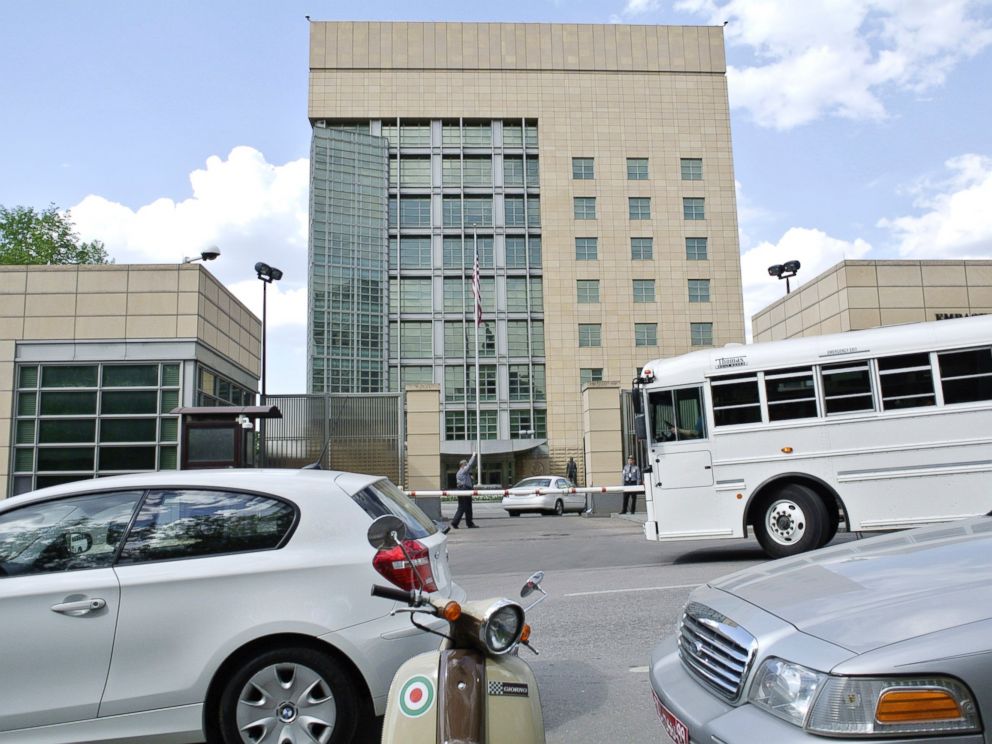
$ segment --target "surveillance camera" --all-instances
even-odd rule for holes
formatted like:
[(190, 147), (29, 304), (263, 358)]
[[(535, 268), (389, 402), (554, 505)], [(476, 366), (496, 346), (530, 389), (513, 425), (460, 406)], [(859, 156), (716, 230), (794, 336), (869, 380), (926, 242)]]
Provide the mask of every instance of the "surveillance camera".
[(785, 263), (783, 267), (786, 271), (794, 273), (800, 269), (801, 265), (798, 260), (792, 260)]
[(282, 271), (276, 268), (272, 267), (270, 271), (271, 278), (275, 281), (277, 281), (281, 279), (283, 275)]
[(201, 252), (201, 256), (202, 260), (207, 261), (214, 260), (220, 256), (221, 252), (218, 246), (210, 246), (202, 251)]
[(768, 268), (768, 275), (775, 277), (779, 277), (785, 268), (781, 265), (774, 265), (769, 267)]

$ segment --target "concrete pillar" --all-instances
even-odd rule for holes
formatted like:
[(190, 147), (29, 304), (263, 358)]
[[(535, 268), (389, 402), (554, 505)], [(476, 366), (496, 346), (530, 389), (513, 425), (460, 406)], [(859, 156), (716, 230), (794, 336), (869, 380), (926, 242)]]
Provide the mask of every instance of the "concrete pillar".
[[(442, 432), (440, 426), (440, 384), (412, 384), (405, 387), (406, 405), (406, 490), (438, 490), (442, 487), (440, 449)], [(418, 504), (430, 517), (440, 519), (440, 497), (415, 497)]]
[[(582, 399), (585, 483), (592, 486), (622, 485), (621, 473), (623, 465), (622, 450), (620, 400), (620, 384), (614, 381), (589, 382), (582, 387)], [(607, 514), (620, 511), (622, 496), (618, 494), (590, 494), (590, 504), (594, 514)]]

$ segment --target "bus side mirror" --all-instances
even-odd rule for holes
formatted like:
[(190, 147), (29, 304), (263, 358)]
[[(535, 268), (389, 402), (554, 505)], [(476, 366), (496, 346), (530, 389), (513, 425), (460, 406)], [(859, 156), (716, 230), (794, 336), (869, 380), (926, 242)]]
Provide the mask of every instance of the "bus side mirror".
[(634, 424), (635, 434), (637, 439), (643, 441), (647, 439), (646, 416), (642, 413), (635, 415)]
[(631, 391), (633, 410), (635, 414), (639, 415), (643, 413), (643, 402), (639, 389), (636, 388)]

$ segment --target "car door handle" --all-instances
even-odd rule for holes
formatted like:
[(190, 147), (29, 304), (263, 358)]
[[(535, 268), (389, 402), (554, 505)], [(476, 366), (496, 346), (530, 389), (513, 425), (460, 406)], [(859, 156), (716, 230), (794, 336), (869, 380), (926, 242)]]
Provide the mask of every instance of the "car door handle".
[(102, 609), (106, 607), (106, 600), (99, 598), (93, 598), (85, 600), (61, 603), (53, 605), (50, 609), (55, 612), (72, 616), (82, 616), (94, 611)]

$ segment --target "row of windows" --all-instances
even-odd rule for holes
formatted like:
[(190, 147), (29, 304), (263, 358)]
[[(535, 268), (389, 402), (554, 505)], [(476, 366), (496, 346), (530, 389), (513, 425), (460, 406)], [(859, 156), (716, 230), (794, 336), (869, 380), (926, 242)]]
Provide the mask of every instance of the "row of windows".
[[(598, 304), (601, 298), (600, 293), (600, 279), (577, 280), (577, 304)], [(656, 301), (655, 280), (651, 279), (634, 279), (633, 284), (633, 302), (638, 303), (652, 303)], [(710, 279), (689, 279), (688, 284), (688, 299), (690, 303), (704, 303), (710, 301)]]
[[(441, 140), (439, 144), (444, 147), (488, 148), (494, 145), (494, 128), (491, 121), (466, 121), (442, 120), (441, 125)], [(395, 120), (383, 120), (381, 128), (381, 135), (389, 140), (391, 147), (418, 148), (431, 146), (431, 125), (429, 121), (419, 121), (401, 120), (398, 125)], [(511, 149), (534, 148), (538, 147), (538, 130), (536, 121), (511, 120), (502, 122), (502, 147)], [(368, 124), (363, 122), (361, 131), (368, 132)], [(336, 123), (334, 128), (341, 128)]]
[[(444, 196), (442, 200), (441, 226), (448, 228), (475, 227), (494, 227), (493, 198), (486, 196)], [(390, 228), (432, 228), (431, 198), (427, 196), (421, 197), (404, 197), (401, 201), (393, 197), (389, 201), (388, 224)], [(540, 201), (538, 197), (508, 197), (504, 198), (503, 225), (512, 228), (540, 228)]]
[[(508, 389), (503, 396), (512, 402), (531, 401), (544, 401), (546, 397), (545, 370), (544, 365), (512, 364), (508, 367)], [(473, 365), (444, 367), (444, 399), (448, 402), (474, 401), (476, 388), (476, 371)], [(493, 365), (480, 365), (479, 370), (479, 400), (483, 402), (494, 402), (498, 400), (497, 367)]]
[[(573, 197), (573, 215), (575, 220), (597, 220), (597, 197), (583, 196), (585, 197)], [(651, 219), (651, 197), (628, 197), (628, 219), (638, 221)], [(697, 221), (705, 219), (705, 199), (701, 197), (686, 197), (682, 198), (683, 206), (683, 216), (684, 220)]]
[[(478, 438), (486, 440), (494, 440), (498, 438), (498, 410), (481, 410), (479, 414), (479, 428), (482, 437), (477, 437), (477, 417), (475, 412), (449, 411), (445, 412), (445, 439), (450, 441), (455, 440), (474, 440)], [(509, 410), (510, 439), (543, 438), (547, 436), (546, 411), (542, 409), (532, 410)]]
[[(597, 323), (579, 323), (578, 328), (579, 348), (597, 348), (602, 346), (602, 325)], [(634, 323), (634, 334), (635, 346), (658, 346), (657, 323)], [(690, 323), (690, 341), (692, 346), (713, 346), (713, 331), (711, 322), (700, 322), (698, 323)]]
[[(575, 259), (583, 261), (594, 261), (599, 259), (599, 245), (597, 237), (576, 237), (575, 242)], [(685, 255), (687, 260), (708, 260), (708, 239), (704, 237), (685, 237)], [(647, 237), (632, 237), (630, 240), (631, 260), (653, 260), (653, 238)]]
[[(430, 313), (434, 311), (433, 294), (434, 279), (430, 278), (415, 278), (405, 277), (401, 279), (390, 279), (390, 313), (402, 312)], [(540, 277), (517, 277), (511, 276), (505, 278), (506, 292), (505, 311), (509, 313), (541, 313), (543, 309), (543, 288)], [(442, 282), (442, 301), (440, 309), (450, 313), (473, 313), (475, 309), (475, 300), (471, 278), (444, 278)], [(494, 277), (482, 277), (479, 283), (481, 308), (484, 314), (492, 314), (496, 307), (496, 285)]]
[[(431, 321), (406, 321), (399, 323), (394, 321), (389, 324), (390, 342), (390, 357), (395, 358), (423, 358), (432, 357), (434, 353), (433, 336), (433, 326)], [(542, 357), (545, 352), (542, 321), (529, 321), (530, 327), (528, 332), (528, 321), (510, 321), (506, 322), (507, 334), (507, 352), (510, 357)], [(474, 355), (475, 343), (475, 326), (473, 322), (445, 321), (444, 327), (443, 355), (448, 358), (463, 358)], [(480, 326), (479, 343), (479, 356), (484, 357), (495, 357), (497, 348), (496, 323), (485, 320)]]
[[(495, 267), (494, 239), (492, 235), (478, 236), (445, 236), (442, 241), (442, 269), (473, 269), (476, 248), (478, 252), (480, 269), (491, 269)], [(390, 267), (404, 269), (431, 269), (433, 265), (431, 238), (426, 236), (401, 236), (390, 238)], [(540, 235), (506, 236), (504, 240), (504, 264), (507, 269), (524, 268), (542, 268), (542, 244)]]
[[(408, 156), (400, 159), (394, 157), (389, 160), (389, 185), (394, 188), (429, 188), (433, 186), (460, 188), (491, 188), (494, 184), (494, 174), (493, 159), (488, 156), (442, 157), (440, 183), (432, 182), (432, 160), (430, 156)], [(540, 183), (539, 159), (535, 157), (528, 158), (507, 156), (503, 158), (503, 187), (536, 189)]]
[(947, 404), (992, 400), (992, 348), (930, 354), (924, 352), (822, 365), (773, 370), (754, 374), (722, 376), (711, 381), (715, 425), (720, 426), (815, 417), (849, 413), (898, 410)]
[[(572, 176), (574, 180), (595, 180), (595, 162), (593, 157), (572, 157)], [(696, 181), (703, 179), (702, 158), (680, 158), (680, 174), (681, 180)], [(626, 164), (627, 180), (647, 180), (649, 176), (649, 160), (645, 158), (626, 158)]]

